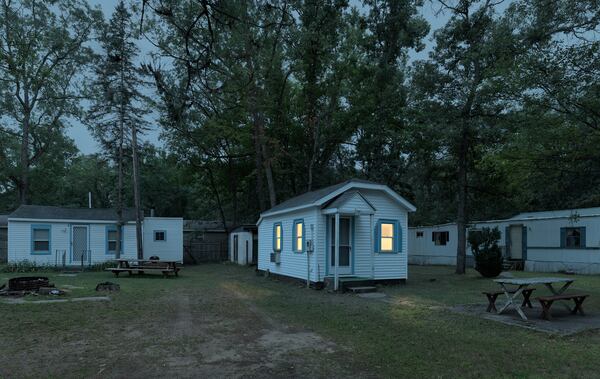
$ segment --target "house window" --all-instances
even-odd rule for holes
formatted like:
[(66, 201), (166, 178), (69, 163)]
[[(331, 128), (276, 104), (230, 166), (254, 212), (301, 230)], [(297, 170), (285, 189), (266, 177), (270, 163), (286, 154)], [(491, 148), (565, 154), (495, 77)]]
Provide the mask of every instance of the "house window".
[(154, 241), (166, 241), (166, 231), (162, 230), (155, 230), (154, 233)]
[(50, 254), (50, 226), (34, 226), (32, 229), (32, 254)]
[(394, 245), (394, 224), (390, 223), (381, 223), (381, 239), (380, 244), (382, 252), (392, 252)]
[(282, 227), (281, 223), (276, 223), (274, 224), (273, 235), (273, 250), (279, 253), (282, 249)]
[(401, 235), (398, 221), (394, 220), (381, 220), (377, 222), (375, 233), (375, 240), (376, 242), (375, 251), (379, 253), (395, 253), (399, 252), (401, 244)]
[(440, 231), (438, 232), (433, 232), (432, 235), (432, 240), (436, 246), (445, 246), (449, 240), (449, 232), (447, 231)]
[(417, 231), (416, 233), (416, 237), (418, 238), (422, 238), (424, 236), (424, 232), (422, 231)]
[(117, 249), (117, 230), (115, 229), (111, 229), (107, 230), (107, 249), (109, 253), (115, 253)]
[(295, 220), (294, 223), (293, 237), (294, 251), (297, 252), (303, 252), (304, 248), (304, 224), (303, 220)]
[(581, 248), (585, 247), (585, 227), (568, 227), (566, 228), (562, 228), (562, 234), (561, 232), (562, 237), (561, 246), (569, 248)]

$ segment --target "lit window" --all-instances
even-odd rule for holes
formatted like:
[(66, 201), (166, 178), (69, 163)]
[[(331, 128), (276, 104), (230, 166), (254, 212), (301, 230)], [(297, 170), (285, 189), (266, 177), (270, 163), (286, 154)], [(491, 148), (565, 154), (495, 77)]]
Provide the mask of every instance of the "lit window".
[(303, 252), (304, 238), (304, 224), (302, 220), (299, 220), (294, 222), (294, 251), (299, 252)]
[(281, 251), (282, 247), (282, 228), (281, 223), (277, 223), (275, 224), (274, 225), (274, 240), (273, 247), (274, 251)]
[(393, 245), (394, 247), (394, 224), (390, 223), (381, 223), (381, 230), (380, 250), (383, 252), (390, 252), (394, 250)]

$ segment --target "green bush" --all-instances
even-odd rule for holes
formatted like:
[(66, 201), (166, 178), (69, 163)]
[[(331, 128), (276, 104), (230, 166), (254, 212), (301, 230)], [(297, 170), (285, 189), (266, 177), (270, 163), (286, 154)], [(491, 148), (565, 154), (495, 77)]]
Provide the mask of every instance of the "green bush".
[(500, 240), (500, 230), (496, 227), (492, 229), (487, 227), (480, 230), (469, 231), (468, 241), (475, 259), (475, 268), (483, 277), (497, 277), (502, 271), (503, 259), (501, 250), (498, 245), (498, 241)]

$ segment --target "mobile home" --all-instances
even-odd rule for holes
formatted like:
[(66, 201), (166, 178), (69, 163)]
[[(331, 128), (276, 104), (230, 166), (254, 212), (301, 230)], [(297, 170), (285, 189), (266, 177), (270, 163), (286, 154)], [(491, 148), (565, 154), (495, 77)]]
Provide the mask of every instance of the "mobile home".
[(407, 214), (417, 209), (386, 185), (354, 179), (339, 184), (303, 194), (282, 203), (261, 214), (258, 224), (258, 269), (315, 283), (321, 283), (330, 277), (337, 289), (339, 277), (367, 278), (371, 280), (405, 280), (407, 276)]
[[(47, 206), (23, 205), (8, 216), (8, 262), (27, 261), (42, 265), (87, 265), (101, 263), (115, 258), (115, 252), (117, 244), (117, 215), (115, 209), (81, 208), (66, 208)], [(183, 261), (183, 222), (182, 218), (144, 217), (142, 227), (144, 258), (157, 257), (164, 260)], [(126, 209), (123, 214), (125, 225), (122, 226), (121, 257), (135, 259), (137, 255), (137, 243), (134, 210)]]
[[(502, 220), (477, 221), (470, 224), (468, 230), (472, 231), (485, 227), (497, 227), (502, 235), (499, 244), (507, 261), (517, 268), (522, 268), (527, 271), (548, 272), (569, 272), (589, 274), (600, 274), (600, 208), (584, 208), (565, 210), (521, 213), (511, 218)], [(420, 264), (455, 264), (456, 246), (449, 244), (437, 249), (429, 245), (426, 235), (434, 230), (447, 230), (450, 242), (457, 239), (456, 223), (429, 227), (410, 227), (411, 250), (409, 252), (409, 262)], [(423, 243), (413, 242), (422, 239)], [(467, 249), (468, 256), (472, 253)]]

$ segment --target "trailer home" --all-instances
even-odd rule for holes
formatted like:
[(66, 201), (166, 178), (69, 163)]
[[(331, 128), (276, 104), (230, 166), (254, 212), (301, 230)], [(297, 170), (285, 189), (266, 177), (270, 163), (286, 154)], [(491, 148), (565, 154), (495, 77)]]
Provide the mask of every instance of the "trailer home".
[[(499, 243), (506, 261), (514, 267), (528, 271), (545, 272), (569, 272), (587, 274), (600, 274), (600, 208), (584, 208), (565, 210), (521, 213), (509, 219), (471, 222), (468, 232), (487, 227), (492, 228), (497, 227), (502, 235)], [(456, 245), (449, 242), (444, 246), (434, 246), (427, 240), (431, 238), (430, 233), (440, 230), (448, 231), (449, 241), (457, 239), (456, 223), (426, 227), (410, 227), (410, 243), (409, 262), (417, 264), (447, 264), (454, 265), (456, 261)], [(470, 249), (467, 249), (467, 255), (472, 257)]]
[(339, 184), (303, 194), (282, 203), (261, 214), (258, 224), (258, 270), (299, 279), (313, 283), (321, 283), (330, 278), (336, 290), (340, 277), (363, 278), (374, 280), (405, 280), (407, 276), (407, 214), (417, 209), (386, 185), (354, 179)]
[[(117, 215), (115, 209), (81, 208), (65, 208), (49, 206), (23, 205), (8, 216), (8, 259), (9, 263), (27, 261), (40, 265), (90, 265), (104, 262), (115, 258), (115, 252), (117, 244)], [(154, 256), (164, 260), (183, 261), (183, 222), (182, 218), (144, 217), (142, 225), (142, 234), (145, 259)], [(133, 259), (137, 258), (137, 243), (134, 210), (128, 209), (123, 212), (124, 224), (122, 228), (121, 257)]]

